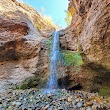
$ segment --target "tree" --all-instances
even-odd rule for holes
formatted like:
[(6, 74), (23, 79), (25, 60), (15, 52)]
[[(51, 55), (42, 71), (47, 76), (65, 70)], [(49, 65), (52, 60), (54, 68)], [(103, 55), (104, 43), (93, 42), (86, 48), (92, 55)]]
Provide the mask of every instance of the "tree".
[(66, 12), (66, 16), (65, 20), (67, 24), (68, 27), (70, 25), (72, 20), (72, 16), (70, 12), (68, 11), (64, 11)]

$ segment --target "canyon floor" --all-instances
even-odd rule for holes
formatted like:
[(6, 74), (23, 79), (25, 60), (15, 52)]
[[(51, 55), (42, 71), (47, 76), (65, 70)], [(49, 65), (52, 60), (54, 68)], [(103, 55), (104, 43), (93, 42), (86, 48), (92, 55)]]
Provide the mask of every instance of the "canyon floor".
[(35, 89), (19, 90), (15, 90), (13, 91), (11, 90), (6, 93), (4, 93), (0, 94), (0, 110), (110, 110), (110, 98), (105, 97), (97, 95), (99, 94), (97, 93), (90, 93), (82, 91), (68, 91), (64, 89), (60, 89), (56, 90), (51, 93), (50, 92), (48, 93), (44, 92), (47, 90), (43, 89), (39, 89), (33, 88)]

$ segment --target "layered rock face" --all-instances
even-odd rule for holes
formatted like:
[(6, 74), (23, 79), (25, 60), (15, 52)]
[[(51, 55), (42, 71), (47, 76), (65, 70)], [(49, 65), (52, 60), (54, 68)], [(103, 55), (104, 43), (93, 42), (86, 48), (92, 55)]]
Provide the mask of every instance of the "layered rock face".
[(85, 64), (84, 65), (82, 68), (81, 72), (80, 72), (76, 74), (71, 71), (71, 68), (68, 69), (68, 72), (71, 76), (72, 74), (72, 80), (74, 80), (76, 82), (80, 82), (81, 86), (82, 84), (83, 89), (90, 90), (92, 90), (97, 89), (106, 85), (106, 86), (110, 86), (110, 11), (109, 13), (110, 7), (110, 1), (108, 0), (70, 0), (69, 9), (70, 12), (74, 11), (76, 12), (72, 15), (73, 17), (71, 25), (66, 29), (61, 31), (62, 36), (61, 37), (61, 44), (62, 48), (64, 48), (68, 50), (77, 51), (78, 51), (78, 47), (80, 47), (80, 52), (84, 61)]
[(52, 32), (53, 28), (45, 23), (39, 14), (32, 8), (27, 5), (20, 3), (17, 2), (13, 0), (1, 0), (0, 3), (0, 90), (3, 90), (10, 87), (10, 85), (16, 84), (20, 82), (21, 82), (28, 77), (33, 76), (32, 72), (33, 73), (37, 70), (36, 65), (38, 64), (39, 60), (39, 54), (42, 50), (41, 49), (41, 41), (46, 38), (43, 38), (41, 35), (40, 31), (37, 30), (38, 27), (36, 26), (40, 26), (37, 24), (41, 24), (45, 29), (45, 30), (49, 30), (50, 33), (49, 34)]

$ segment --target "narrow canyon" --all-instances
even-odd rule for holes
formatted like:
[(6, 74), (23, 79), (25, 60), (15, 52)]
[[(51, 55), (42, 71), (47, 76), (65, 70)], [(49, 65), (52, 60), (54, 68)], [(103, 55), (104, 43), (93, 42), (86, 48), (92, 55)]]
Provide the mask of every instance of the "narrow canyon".
[[(60, 75), (59, 75), (57, 80), (58, 82), (58, 86), (61, 90), (58, 89), (54, 98), (56, 98), (60, 91), (62, 96), (66, 101), (64, 91), (67, 97), (67, 100), (69, 103), (72, 102), (72, 98), (70, 97), (71, 93), (69, 91), (79, 90), (73, 94), (82, 97), (82, 96), (80, 91), (84, 91), (84, 99), (87, 95), (92, 101), (91, 96), (95, 97), (97, 93), (101, 94), (103, 96), (110, 96), (110, 0), (69, 0), (68, 11), (72, 15), (72, 20), (69, 26), (64, 29), (59, 30), (59, 42), (61, 54), (63, 58), (58, 69)], [(49, 58), (50, 53), (51, 49), (52, 37), (53, 33), (56, 31), (56, 27), (46, 22), (43, 18), (35, 9), (28, 5), (24, 3), (13, 0), (0, 0), (0, 93), (4, 93), (11, 90), (19, 91), (19, 90), (25, 90), (29, 89), (30, 94), (38, 95), (37, 101), (40, 97), (42, 101), (47, 100), (45, 101), (51, 100), (51, 96), (49, 93), (47, 97), (50, 99), (39, 95), (39, 91), (43, 88), (44, 88), (49, 79), (50, 71), (50, 64), (52, 65)], [(110, 110), (110, 99), (107, 99), (107, 107), (104, 105), (103, 109), (79, 109), (78, 106), (82, 107), (83, 103), (77, 103), (77, 108), (70, 109), (68, 107), (63, 109), (57, 108), (56, 110)], [(55, 109), (15, 109), (18, 110), (53, 110)], [(15, 94), (25, 94), (25, 92), (19, 92)], [(101, 99), (96, 98), (96, 102), (100, 102)], [(15, 103), (13, 102), (17, 107), (21, 103)], [(38, 91), (34, 90), (35, 88), (40, 89)], [(4, 110), (6, 109), (2, 109), (1, 105), (0, 106), (0, 110)], [(16, 110), (11, 108), (6, 110)], [(70, 62), (65, 63), (68, 59)], [(88, 106), (92, 106), (89, 102)], [(0, 99), (0, 104), (1, 104), (1, 97)], [(60, 103), (60, 100), (57, 101)], [(30, 96), (27, 97), (30, 98)]]

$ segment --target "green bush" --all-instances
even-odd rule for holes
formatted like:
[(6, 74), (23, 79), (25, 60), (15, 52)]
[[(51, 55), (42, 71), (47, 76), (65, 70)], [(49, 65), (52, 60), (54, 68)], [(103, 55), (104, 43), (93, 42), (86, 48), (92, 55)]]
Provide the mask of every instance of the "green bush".
[(105, 86), (99, 89), (99, 95), (104, 96), (110, 96), (110, 87)]
[(83, 62), (81, 55), (77, 52), (75, 53), (67, 51), (63, 51), (62, 54), (63, 62), (64, 66), (77, 66), (75, 67), (80, 66), (84, 63)]

